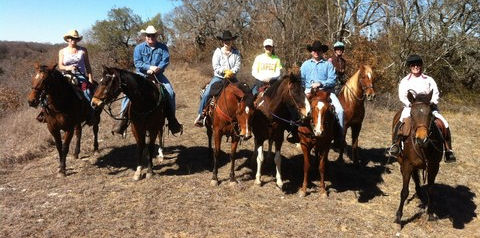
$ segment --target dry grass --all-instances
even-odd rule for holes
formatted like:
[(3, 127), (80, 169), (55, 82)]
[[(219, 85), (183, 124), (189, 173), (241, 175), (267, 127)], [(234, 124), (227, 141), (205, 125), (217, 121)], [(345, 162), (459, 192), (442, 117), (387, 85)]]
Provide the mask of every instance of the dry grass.
[[(480, 139), (478, 110), (470, 109), (471, 113), (444, 113), (451, 123), (458, 160), (455, 164), (442, 164), (435, 189), (437, 196), (435, 213), (441, 218), (435, 222), (428, 222), (415, 197), (404, 208), (404, 219), (408, 221), (402, 230), (392, 222), (398, 205), (401, 181), (398, 163), (386, 159), (382, 154), (389, 141), (390, 122), (394, 111), (380, 109), (388, 98), (380, 98), (377, 102), (367, 105), (367, 114), (360, 138), (360, 154), (363, 164), (361, 168), (356, 168), (348, 161), (344, 163), (335, 160), (337, 153), (331, 151), (327, 174), (328, 198), (319, 198), (316, 187), (318, 173), (313, 173), (314, 182), (309, 189), (310, 194), (303, 199), (296, 196), (300, 185), (302, 165), (300, 152), (292, 145), (286, 143), (283, 149), (283, 173), (286, 186), (286, 193), (275, 188), (273, 162), (267, 159), (263, 187), (254, 187), (251, 173), (254, 168), (248, 159), (251, 155), (252, 141), (247, 141), (240, 146), (236, 175), (240, 182), (237, 186), (232, 187), (227, 184), (229, 165), (225, 154), (220, 163), (219, 179), (223, 182), (217, 187), (209, 186), (211, 162), (207, 157), (207, 142), (204, 129), (192, 127), (198, 102), (198, 88), (210, 78), (184, 65), (169, 68), (167, 74), (177, 92), (178, 108), (177, 116), (187, 129), (181, 137), (166, 136), (165, 141), (166, 159), (162, 162), (155, 161), (156, 176), (149, 180), (133, 181), (135, 147), (132, 135), (123, 140), (108, 133), (113, 121), (104, 114), (100, 129), (100, 156), (91, 156), (92, 134), (89, 128), (85, 127), (80, 160), (67, 159), (68, 177), (60, 179), (55, 177), (57, 163), (55, 151), (45, 141), (49, 136), (44, 124), (34, 121), (37, 110), (30, 109), (2, 119), (0, 135), (3, 143), (0, 179), (0, 236), (7, 237), (38, 236), (43, 237), (272, 237), (392, 237), (398, 233), (401, 237), (479, 237), (480, 223), (477, 217), (478, 195), (480, 191), (478, 167), (480, 158), (480, 149), (475, 145)], [(22, 155), (34, 154), (36, 158), (20, 159)], [(223, 150), (228, 153), (228, 143), (224, 143)]]

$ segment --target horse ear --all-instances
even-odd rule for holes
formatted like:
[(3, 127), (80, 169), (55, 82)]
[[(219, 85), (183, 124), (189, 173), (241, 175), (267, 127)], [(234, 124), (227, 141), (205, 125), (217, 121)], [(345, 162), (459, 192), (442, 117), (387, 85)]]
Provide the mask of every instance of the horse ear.
[(40, 68), (40, 66), (38, 62), (35, 62), (34, 65), (35, 70), (38, 71)]
[(49, 67), (48, 65), (48, 70), (51, 71), (52, 71), (56, 68), (58, 64), (56, 63), (51, 64)]
[(413, 103), (415, 99), (412, 93), (410, 92), (412, 91), (408, 91), (407, 97), (410, 103)]

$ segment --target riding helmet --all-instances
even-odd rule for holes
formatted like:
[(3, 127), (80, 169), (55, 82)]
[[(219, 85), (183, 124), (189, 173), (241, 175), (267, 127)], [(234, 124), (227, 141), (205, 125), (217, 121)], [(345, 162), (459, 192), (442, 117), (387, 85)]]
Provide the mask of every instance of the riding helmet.
[(418, 55), (415, 54), (408, 56), (406, 62), (407, 66), (410, 66), (415, 63), (421, 63), (419, 64), (423, 65), (423, 61), (421, 57)]

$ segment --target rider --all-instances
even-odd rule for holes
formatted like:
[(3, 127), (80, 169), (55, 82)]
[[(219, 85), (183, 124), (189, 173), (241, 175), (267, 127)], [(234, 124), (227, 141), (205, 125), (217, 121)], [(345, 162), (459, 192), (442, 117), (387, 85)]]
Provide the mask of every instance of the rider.
[(448, 123), (444, 117), (439, 112), (436, 105), (438, 104), (439, 97), (439, 93), (437, 85), (433, 78), (422, 73), (423, 69), (423, 59), (418, 55), (414, 54), (409, 56), (406, 61), (407, 66), (410, 68), (410, 73), (400, 81), (399, 88), (399, 99), (404, 105), (399, 121), (394, 128), (394, 142), (387, 150), (387, 156), (397, 157), (401, 152), (400, 143), (407, 135), (401, 135), (401, 128), (406, 118), (410, 117), (410, 112), (411, 110), (410, 103), (407, 97), (409, 90), (413, 90), (418, 94), (427, 94), (433, 90), (433, 94), (430, 102), (433, 104), (432, 114), (443, 122), (447, 130), (447, 134), (444, 139), (446, 148), (445, 157), (445, 162), (452, 162), (456, 161), (451, 144), (451, 134)]
[[(336, 84), (336, 77), (333, 64), (323, 58), (323, 53), (328, 52), (328, 46), (322, 44), (319, 40), (315, 40), (312, 45), (308, 45), (307, 50), (312, 54), (312, 58), (305, 61), (300, 68), (302, 81), (305, 89), (305, 94), (309, 97), (312, 88), (320, 88), (332, 92)], [(344, 125), (343, 114), (344, 112), (341, 104), (337, 97), (334, 93), (330, 93), (330, 98), (335, 109), (336, 115), (339, 125), (339, 130), (335, 142), (335, 147), (339, 147), (343, 146), (343, 135)]]
[[(211, 87), (214, 83), (219, 82), (226, 78), (230, 78), (230, 75), (234, 75), (240, 70), (241, 62), (241, 58), (239, 50), (233, 47), (233, 42), (238, 36), (233, 36), (231, 32), (227, 30), (224, 30), (221, 36), (217, 36), (217, 39), (221, 40), (223, 44), (223, 47), (217, 48), (214, 52), (212, 59), (212, 64), (214, 72), (214, 76), (206, 87), (201, 99), (198, 111), (198, 115), (194, 122), (194, 126), (200, 127), (204, 126), (204, 116), (203, 110), (209, 98), (210, 91)], [(237, 81), (234, 76), (229, 80), (233, 81)]]
[(338, 41), (333, 45), (334, 51), (334, 56), (328, 59), (328, 61), (332, 63), (334, 66), (337, 79), (337, 84), (335, 88), (335, 93), (336, 91), (337, 95), (341, 88), (345, 83), (345, 76), (346, 62), (344, 58), (343, 59), (343, 55), (345, 48), (345, 46), (343, 42)]
[[(141, 34), (145, 36), (145, 42), (139, 44), (135, 47), (133, 56), (137, 74), (147, 77), (147, 75), (154, 75), (155, 79), (164, 86), (168, 94), (168, 107), (167, 112), (168, 126), (172, 134), (183, 133), (183, 126), (180, 124), (175, 116), (176, 105), (175, 100), (175, 93), (171, 84), (164, 74), (164, 72), (169, 63), (169, 53), (166, 45), (157, 41), (158, 32), (151, 24), (145, 30), (141, 30)], [(121, 114), (124, 119), (118, 123), (113, 131), (122, 135), (128, 125), (127, 123), (125, 110), (130, 99), (126, 98), (122, 102), (122, 107)]]
[(257, 56), (256, 57), (252, 66), (252, 75), (255, 79), (254, 85), (252, 89), (252, 94), (256, 95), (261, 87), (267, 84), (273, 84), (280, 76), (282, 66), (279, 58), (275, 55), (274, 50), (274, 44), (272, 39), (265, 39), (263, 44), (265, 51), (264, 53)]

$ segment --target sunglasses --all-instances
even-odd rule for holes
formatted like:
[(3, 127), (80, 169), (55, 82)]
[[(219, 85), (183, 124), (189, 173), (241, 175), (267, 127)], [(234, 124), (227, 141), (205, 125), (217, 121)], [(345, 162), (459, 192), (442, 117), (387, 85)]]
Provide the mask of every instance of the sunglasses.
[(148, 34), (145, 36), (152, 38), (156, 37), (156, 34)]

